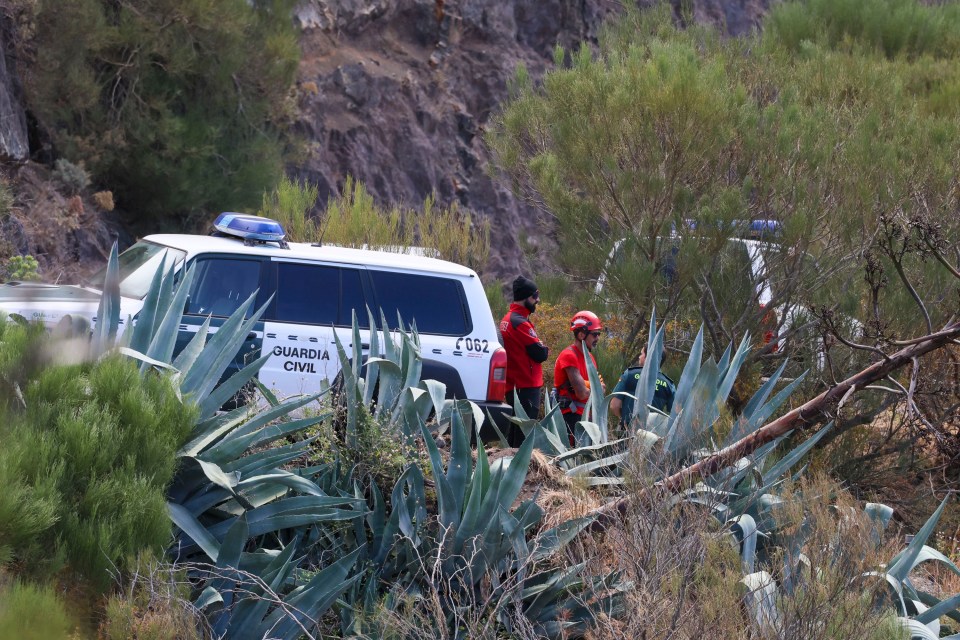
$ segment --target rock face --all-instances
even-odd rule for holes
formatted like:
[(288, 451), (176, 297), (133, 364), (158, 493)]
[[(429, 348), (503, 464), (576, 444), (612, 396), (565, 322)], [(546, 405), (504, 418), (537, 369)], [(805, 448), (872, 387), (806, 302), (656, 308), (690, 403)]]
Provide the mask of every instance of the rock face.
[(29, 150), (26, 117), (19, 98), (19, 86), (9, 56), (8, 46), (9, 42), (6, 20), (0, 15), (0, 159), (23, 161), (29, 156)]
[[(489, 156), (480, 134), (507, 95), (507, 86), (518, 64), (524, 64), (536, 79), (552, 64), (552, 50), (557, 43), (571, 49), (583, 42), (595, 42), (601, 22), (617, 10), (620, 3), (609, 0), (302, 0), (295, 15), (303, 31), (301, 41), (303, 55), (299, 76), (300, 133), (312, 143), (306, 160), (291, 171), (298, 177), (319, 185), (321, 204), (341, 187), (348, 174), (360, 179), (379, 202), (418, 205), (433, 191), (442, 204), (454, 201), (492, 221), (490, 276), (499, 277), (549, 266), (551, 224), (540, 211), (514, 197), (507, 187), (489, 176)], [(700, 0), (694, 3), (694, 19), (719, 23), (734, 35), (756, 28), (770, 0)]]

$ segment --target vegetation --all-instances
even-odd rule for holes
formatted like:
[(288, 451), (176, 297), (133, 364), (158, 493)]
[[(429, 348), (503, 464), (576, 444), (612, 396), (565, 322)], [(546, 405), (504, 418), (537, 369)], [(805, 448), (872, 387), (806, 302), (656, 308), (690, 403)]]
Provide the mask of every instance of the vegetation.
[(170, 223), (174, 217), (225, 206), (255, 206), (263, 189), (272, 186), (281, 174), (287, 101), (299, 56), (288, 0), (124, 0), (16, 1), (11, 8), (20, 24), (18, 50), (23, 70), (26, 104), (59, 159), (58, 170), (71, 190), (84, 185), (76, 170), (82, 162), (94, 183), (112, 190), (123, 207), (152, 228)]
[[(521, 193), (544, 205), (559, 220), (560, 264), (577, 279), (594, 281), (605, 270), (604, 297), (620, 305), (633, 324), (628, 340), (637, 352), (654, 304), (666, 318), (703, 316), (714, 353), (730, 341), (773, 321), (785, 348), (760, 350), (753, 356), (771, 360), (818, 347), (818, 324), (847, 341), (858, 326), (843, 319), (859, 318), (866, 342), (884, 348), (893, 336), (911, 335), (947, 321), (955, 305), (934, 306), (957, 289), (954, 251), (958, 243), (956, 171), (960, 116), (952, 99), (959, 81), (956, 6), (923, 7), (910, 0), (785, 3), (774, 6), (762, 36), (725, 40), (709, 27), (675, 28), (669, 10), (632, 12), (606, 30), (596, 54), (587, 46), (575, 52), (557, 50), (556, 65), (537, 87), (521, 68), (511, 97), (488, 137), (501, 169)], [(725, 268), (731, 238), (745, 222), (772, 219), (780, 224), (779, 234), (765, 237), (766, 274)], [(837, 369), (849, 368), (842, 348), (829, 352)], [(757, 283), (772, 283), (771, 299), (763, 308)]]
[(489, 220), (477, 221), (467, 212), (461, 211), (455, 202), (448, 207), (438, 208), (432, 196), (427, 197), (419, 211), (396, 205), (389, 209), (377, 206), (362, 184), (348, 176), (341, 195), (329, 201), (323, 214), (316, 218), (310, 216), (317, 199), (317, 187), (300, 184), (284, 177), (272, 193), (263, 197), (263, 204), (258, 214), (276, 219), (283, 223), (290, 239), (303, 242), (321, 242), (351, 247), (401, 252), (413, 247), (423, 247), (426, 254), (461, 263), (479, 271), (486, 265), (490, 248)]
[[(356, 320), (337, 393), (278, 399), (261, 387), (259, 402), (222, 410), (257, 375), (265, 356), (224, 380), (224, 373), (265, 309), (251, 309), (256, 293), (212, 334), (208, 322), (179, 354), (173, 351), (193, 273), (159, 268), (136, 322), (120, 335), (117, 251), (111, 255), (95, 327), (65, 321), (52, 333), (14, 321), (0, 323), (0, 569), (0, 635), (74, 636), (62, 585), (107, 592), (97, 633), (103, 638), (500, 637), (852, 638), (936, 638), (960, 631), (960, 600), (944, 577), (960, 569), (933, 544), (947, 498), (903, 549), (890, 506), (856, 501), (834, 481), (809, 469), (811, 452), (852, 423), (847, 414), (862, 389), (893, 395), (913, 413), (920, 360), (955, 352), (940, 348), (960, 332), (933, 303), (956, 292), (955, 221), (940, 217), (956, 208), (955, 155), (956, 113), (912, 80), (953, 79), (954, 49), (931, 48), (913, 33), (933, 33), (950, 43), (953, 9), (916, 9), (900, 0), (838, 1), (777, 9), (775, 29), (749, 43), (724, 42), (708, 29), (679, 32), (660, 14), (632, 14), (606, 35), (598, 58), (581, 51), (537, 89), (524, 83), (494, 138), (506, 166), (558, 212), (567, 241), (609, 250), (618, 239), (630, 258), (608, 271), (623, 295), (608, 302), (609, 344), (636, 339), (656, 362), (671, 334), (690, 333), (673, 408), (666, 414), (650, 408), (657, 368), (644, 368), (627, 428), (611, 421), (599, 371), (590, 364), (591, 397), (579, 427), (591, 444), (573, 448), (556, 407), (546, 398), (545, 415), (514, 418), (527, 437), (519, 449), (494, 452), (470, 444), (485, 416), (470, 402), (446, 399), (444, 385), (423, 379), (418, 334), (371, 317), (366, 361)], [(746, 329), (763, 325), (755, 308), (737, 314), (736, 280), (719, 268), (740, 212), (784, 217), (780, 247), (797, 246), (817, 259), (812, 265), (788, 249), (770, 256), (795, 277), (785, 289), (854, 351), (869, 351), (878, 373), (832, 389), (842, 397), (783, 414), (804, 377), (786, 378), (786, 361), (760, 379), (750, 360), (760, 350)], [(407, 226), (400, 211), (365, 237), (374, 207), (360, 185), (351, 185), (319, 226), (307, 217), (316, 195), (307, 187), (285, 181), (262, 207), (308, 239), (328, 228), (364, 244), (391, 229), (418, 242), (433, 232)], [(583, 301), (558, 279), (544, 279), (543, 330), (569, 340), (565, 320)], [(449, 251), (460, 251), (471, 224), (427, 204), (423, 215), (455, 228)], [(833, 307), (824, 304), (832, 283), (855, 283), (859, 263), (867, 285)], [(843, 333), (837, 318), (843, 310), (867, 312), (861, 336)], [(693, 333), (681, 312), (689, 305), (704, 311), (706, 326)], [(663, 302), (672, 317), (658, 327), (653, 304)], [(888, 318), (907, 309), (919, 331)], [(629, 350), (617, 345), (599, 364), (617, 371), (612, 356)], [(867, 250), (854, 252), (853, 240), (867, 230)], [(599, 271), (567, 255), (568, 268)], [(811, 14), (831, 28), (808, 30)], [(632, 113), (615, 127), (605, 115)], [(620, 304), (639, 315), (619, 321)], [(881, 379), (901, 392), (871, 388)], [(641, 275), (644, 295), (629, 297)], [(877, 87), (894, 90), (886, 105)]]

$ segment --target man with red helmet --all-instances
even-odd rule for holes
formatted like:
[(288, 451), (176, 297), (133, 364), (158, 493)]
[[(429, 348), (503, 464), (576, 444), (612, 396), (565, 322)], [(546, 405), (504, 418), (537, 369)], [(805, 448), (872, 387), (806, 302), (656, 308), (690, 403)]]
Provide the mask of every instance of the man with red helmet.
[[(573, 344), (564, 349), (558, 356), (554, 370), (554, 388), (572, 443), (586, 446), (586, 434), (575, 425), (581, 420), (590, 392), (589, 379), (586, 363), (586, 356), (581, 345), (585, 344), (588, 352), (592, 351), (598, 341), (603, 329), (602, 323), (598, 316), (592, 312), (584, 310), (576, 313), (571, 320), (571, 329), (574, 339)], [(592, 353), (588, 353), (595, 368), (596, 362)]]
[[(512, 284), (513, 302), (500, 324), (500, 330), (507, 356), (506, 384), (507, 400), (511, 407), (517, 399), (528, 416), (535, 419), (539, 418), (541, 389), (543, 384), (542, 363), (548, 358), (548, 349), (538, 337), (530, 316), (535, 311), (540, 299), (539, 290), (533, 281), (519, 275)], [(507, 439), (512, 447), (522, 445), (523, 435), (518, 427), (511, 425)]]

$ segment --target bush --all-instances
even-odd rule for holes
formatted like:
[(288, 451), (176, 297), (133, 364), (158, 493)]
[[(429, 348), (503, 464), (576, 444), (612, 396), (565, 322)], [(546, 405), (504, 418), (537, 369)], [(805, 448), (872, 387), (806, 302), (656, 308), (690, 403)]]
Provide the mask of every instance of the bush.
[(341, 195), (328, 201), (324, 214), (318, 220), (309, 216), (317, 197), (317, 187), (294, 182), (284, 177), (272, 193), (264, 195), (259, 214), (282, 222), (291, 240), (305, 242), (321, 242), (351, 247), (398, 251), (417, 246), (436, 251), (441, 258), (466, 265), (481, 272), (488, 259), (490, 247), (489, 221), (476, 222), (468, 212), (461, 212), (456, 203), (446, 207), (437, 207), (433, 196), (428, 196), (419, 211), (394, 205), (388, 210), (377, 205), (362, 183), (348, 176)]
[(140, 640), (198, 640), (202, 637), (196, 625), (202, 618), (189, 600), (191, 586), (184, 573), (173, 566), (145, 556), (138, 558), (135, 569), (125, 584), (121, 593), (111, 596), (106, 604), (105, 617), (100, 626), (100, 637), (104, 640), (127, 640), (134, 637)]
[[(62, 563), (100, 588), (109, 584), (111, 571), (124, 569), (128, 558), (147, 548), (160, 554), (168, 543), (171, 533), (164, 492), (177, 466), (175, 453), (193, 425), (194, 411), (184, 407), (167, 380), (154, 376), (140, 376), (136, 363), (111, 357), (92, 363), (70, 366), (43, 365), (39, 356), (29, 354), (38, 344), (22, 338), (30, 329), (7, 329), (3, 348), (0, 372), (8, 366), (11, 347), (24, 349), (19, 358), (25, 362), (38, 361), (32, 370), (13, 370), (13, 386), (4, 389), (7, 412), (2, 429), (3, 450), (0, 454), (0, 477), (10, 483), (0, 499), (0, 513), (24, 514), (2, 520), (0, 542), (8, 547), (8, 555), (32, 573), (41, 575), (59, 569)], [(22, 388), (22, 402), (8, 396)]]
[(71, 163), (83, 162), (99, 184), (109, 184), (127, 208), (155, 223), (175, 216), (223, 207), (256, 206), (262, 192), (281, 176), (287, 101), (300, 56), (288, 0), (225, 0), (110, 3), (102, 0), (41, 0), (28, 5), (21, 20), (33, 28), (19, 30), (18, 52), (23, 71), (25, 100), (40, 129)]
[(53, 588), (49, 586), (39, 586), (14, 580), (11, 584), (0, 585), (0, 638), (16, 638), (20, 640), (64, 640), (74, 637), (71, 633), (71, 625), (63, 603), (58, 598)]
[(16, 255), (9, 258), (6, 264), (6, 279), (13, 281), (33, 281), (41, 279), (38, 272), (39, 265), (38, 261), (31, 255)]
[(90, 177), (88, 173), (81, 164), (75, 164), (64, 158), (60, 158), (55, 161), (55, 167), (51, 177), (63, 186), (68, 195), (76, 195), (90, 185)]
[(768, 20), (769, 34), (793, 50), (799, 50), (805, 42), (822, 42), (833, 48), (849, 48), (854, 46), (879, 50), (890, 59), (902, 54), (914, 56), (926, 54), (938, 57), (950, 57), (960, 53), (960, 7), (953, 5), (931, 7), (922, 5), (915, 0), (808, 0), (804, 2), (791, 2), (774, 7)]

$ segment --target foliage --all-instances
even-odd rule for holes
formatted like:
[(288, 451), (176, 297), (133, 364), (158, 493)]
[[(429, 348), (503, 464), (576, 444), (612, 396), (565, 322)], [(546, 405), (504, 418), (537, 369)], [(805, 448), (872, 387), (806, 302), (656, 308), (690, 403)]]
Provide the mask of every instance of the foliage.
[(13, 559), (40, 576), (59, 569), (60, 562), (102, 589), (110, 582), (110, 571), (124, 568), (127, 558), (144, 548), (162, 552), (171, 534), (163, 494), (176, 469), (173, 454), (193, 422), (193, 412), (183, 407), (165, 379), (141, 379), (135, 365), (112, 357), (91, 364), (45, 367), (23, 387), (23, 408), (7, 411), (3, 437), (5, 444), (0, 465), (12, 488), (3, 498), (3, 511), (19, 510), (20, 515), (10, 518), (4, 537)]
[(869, 53), (877, 49), (890, 59), (902, 55), (914, 57), (928, 55), (937, 58), (951, 58), (960, 50), (960, 11), (956, 5), (947, 4), (929, 7), (910, 0), (810, 0), (804, 4), (792, 3), (773, 13), (766, 25), (784, 45), (798, 52), (805, 42), (846, 50), (862, 47)]
[[(558, 65), (536, 86), (521, 69), (510, 98), (488, 135), (500, 168), (523, 194), (532, 196), (558, 218), (561, 265), (579, 279), (595, 279), (607, 266), (605, 296), (622, 306), (631, 323), (630, 341), (640, 337), (654, 305), (667, 317), (702, 316), (714, 354), (747, 331), (756, 332), (772, 307), (778, 331), (787, 339), (780, 351), (759, 351), (751, 357), (784, 358), (799, 343), (815, 342), (817, 321), (848, 339), (857, 326), (840, 318), (858, 317), (871, 345), (943, 322), (951, 313), (935, 303), (957, 291), (950, 260), (958, 241), (955, 141), (960, 137), (960, 114), (953, 99), (958, 85), (955, 7), (928, 7), (904, 0), (851, 1), (778, 3), (770, 12), (771, 29), (747, 39), (724, 39), (708, 27), (675, 28), (668, 10), (631, 12), (604, 32), (598, 50), (557, 51)], [(778, 220), (783, 231), (762, 245), (773, 296), (764, 309), (754, 287), (730, 288), (723, 275), (724, 248), (742, 220)], [(877, 44), (892, 51), (911, 51), (911, 57), (878, 54)], [(842, 370), (840, 347), (829, 353), (835, 367)]]
[(428, 196), (419, 211), (396, 205), (388, 210), (377, 205), (362, 183), (348, 176), (341, 194), (327, 203), (326, 209), (319, 219), (310, 216), (318, 194), (315, 186), (296, 183), (285, 177), (268, 197), (265, 193), (259, 214), (282, 221), (291, 240), (307, 242), (325, 242), (344, 246), (402, 252), (416, 246), (423, 247), (429, 257), (434, 250), (443, 259), (461, 263), (481, 272), (487, 261), (490, 247), (489, 220), (476, 221), (470, 213), (461, 211), (456, 201), (447, 207), (437, 207), (434, 196)]
[(39, 264), (36, 259), (31, 255), (14, 255), (7, 260), (5, 277), (9, 280), (18, 281), (33, 281), (41, 279), (38, 272)]
[(90, 176), (81, 164), (75, 164), (64, 158), (56, 159), (54, 171), (52, 172), (51, 177), (62, 185), (68, 195), (76, 195), (90, 185)]
[(11, 580), (5, 576), (0, 576), (0, 634), (2, 638), (19, 638), (25, 640), (66, 640), (71, 637), (72, 624), (63, 603), (57, 596), (55, 589), (50, 586), (41, 586), (17, 580)]
[(189, 599), (190, 585), (183, 571), (142, 554), (125, 582), (121, 592), (110, 595), (107, 601), (103, 620), (99, 629), (99, 637), (105, 640), (126, 640), (132, 638), (143, 640), (198, 640), (202, 637), (198, 628), (198, 614)]
[(126, 208), (157, 224), (174, 215), (221, 207), (226, 202), (234, 206), (255, 205), (263, 189), (274, 183), (282, 169), (284, 104), (294, 76), (299, 54), (287, 0), (122, 0), (114, 3), (101, 0), (43, 0), (28, 6), (18, 44), (27, 106), (60, 154), (73, 164), (85, 163), (97, 184), (109, 186)]

